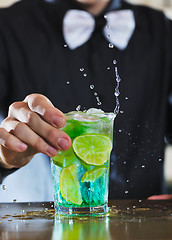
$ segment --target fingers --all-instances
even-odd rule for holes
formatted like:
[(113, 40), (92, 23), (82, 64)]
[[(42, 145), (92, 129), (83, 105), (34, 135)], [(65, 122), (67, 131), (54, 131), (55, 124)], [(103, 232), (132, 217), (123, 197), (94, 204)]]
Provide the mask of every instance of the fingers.
[[(27, 137), (26, 140), (23, 136), (23, 131), (25, 135), (26, 136), (30, 136), (30, 135), (35, 139), (39, 136), (56, 149), (61, 150), (66, 150), (70, 147), (71, 141), (68, 135), (62, 131), (56, 128), (49, 124), (45, 121), (36, 113), (31, 111), (28, 107), (26, 103), (22, 102), (20, 102), (13, 104), (10, 108), (10, 112), (9, 116), (3, 123), (3, 127), (9, 132), (10, 132), (19, 138), (26, 143), (32, 146), (30, 142)], [(18, 124), (20, 123), (25, 123), (28, 127), (24, 126), (24, 124)], [(21, 131), (18, 129), (22, 129), (21, 133), (18, 133)], [(15, 121), (11, 119), (12, 116)]]
[(172, 194), (165, 194), (163, 195), (157, 195), (151, 196), (147, 199), (150, 200), (172, 200)]
[(27, 149), (27, 145), (21, 141), (16, 137), (11, 134), (3, 128), (1, 126), (0, 129), (0, 144), (5, 147), (14, 151), (21, 152), (25, 151)]
[(27, 103), (27, 104), (31, 111), (36, 113), (40, 115), (44, 120), (53, 126), (58, 127), (63, 127), (65, 124), (65, 117), (63, 113), (59, 110), (53, 106), (49, 99), (44, 96), (40, 94), (32, 94), (30, 95), (29, 95), (25, 98), (24, 102)]
[(39, 136), (29, 128), (26, 124), (13, 120), (11, 120), (9, 125), (7, 120), (4, 124), (3, 123), (5, 129), (6, 128), (9, 132), (9, 136), (7, 137), (6, 135), (6, 144), (1, 143), (3, 144), (2, 145), (8, 148), (12, 149), (12, 145), (14, 149), (14, 151), (17, 147), (15, 142), (11, 142), (11, 139), (13, 135), (18, 139), (19, 139), (24, 143), (25, 143), (35, 149), (35, 152), (40, 152), (44, 153), (50, 157), (56, 155), (58, 152), (58, 150), (52, 147), (48, 144)]

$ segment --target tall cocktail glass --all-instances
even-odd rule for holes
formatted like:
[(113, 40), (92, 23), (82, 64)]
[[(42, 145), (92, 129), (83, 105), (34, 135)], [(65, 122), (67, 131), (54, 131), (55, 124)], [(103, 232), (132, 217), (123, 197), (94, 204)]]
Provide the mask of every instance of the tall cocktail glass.
[(56, 214), (69, 216), (90, 215), (100, 215), (108, 212), (108, 195), (109, 177), (110, 155), (112, 149), (113, 131), (113, 126), (115, 115), (114, 113), (104, 113), (103, 111), (95, 109), (90, 109), (86, 112), (78, 112), (80, 111), (66, 113), (66, 123), (62, 130), (66, 132), (70, 137), (72, 141), (72, 144), (69, 150), (65, 151), (59, 151), (58, 155), (51, 159), (52, 178), (54, 191), (54, 201)]

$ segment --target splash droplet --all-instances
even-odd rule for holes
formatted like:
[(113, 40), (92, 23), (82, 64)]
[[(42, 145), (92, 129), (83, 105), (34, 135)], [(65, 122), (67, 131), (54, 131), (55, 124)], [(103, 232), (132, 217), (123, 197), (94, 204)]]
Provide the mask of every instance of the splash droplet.
[(67, 48), (69, 46), (66, 44), (64, 44), (64, 47)]
[(90, 85), (90, 89), (94, 89), (94, 85)]
[(76, 107), (76, 111), (80, 111), (81, 107), (81, 105), (79, 105)]
[(70, 82), (68, 81), (65, 83), (70, 84)]
[(87, 75), (87, 73), (82, 74), (84, 75), (85, 78)]
[(84, 70), (84, 68), (80, 68), (80, 71), (83, 72)]
[(113, 60), (113, 64), (117, 64), (117, 61), (115, 60)]
[(109, 48), (114, 48), (114, 45), (111, 43), (109, 43)]
[(2, 185), (1, 189), (2, 187), (2, 191), (3, 189), (5, 192), (6, 188), (6, 185)]
[(116, 86), (114, 95), (117, 97), (121, 94), (120, 93), (118, 87), (117, 88)]
[(119, 83), (121, 80), (122, 79), (118, 76), (116, 79), (117, 82)]

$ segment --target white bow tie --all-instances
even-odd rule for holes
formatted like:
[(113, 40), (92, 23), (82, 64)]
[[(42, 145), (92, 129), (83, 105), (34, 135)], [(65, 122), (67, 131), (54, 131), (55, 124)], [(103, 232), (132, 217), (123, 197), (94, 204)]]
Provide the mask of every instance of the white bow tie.
[[(66, 43), (70, 49), (74, 49), (82, 45), (89, 40), (95, 28), (95, 20), (93, 16), (89, 13), (85, 11), (81, 10), (69, 10), (65, 15), (63, 21), (63, 32)], [(104, 17), (106, 18), (107, 22), (106, 26), (103, 29), (103, 33), (107, 41), (111, 43), (121, 50), (126, 48), (131, 37), (135, 29), (135, 20), (134, 16), (133, 11), (129, 10), (117, 10), (119, 11), (114, 11), (107, 13)]]

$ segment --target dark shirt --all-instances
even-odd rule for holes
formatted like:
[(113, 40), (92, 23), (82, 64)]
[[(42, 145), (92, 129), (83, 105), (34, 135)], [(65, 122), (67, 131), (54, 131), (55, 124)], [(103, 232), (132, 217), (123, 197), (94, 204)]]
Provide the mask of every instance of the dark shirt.
[[(170, 101), (172, 70), (172, 23), (161, 12), (142, 6), (136, 6), (123, 2), (121, 8), (134, 10), (136, 29), (125, 50), (120, 50), (115, 47), (109, 49), (109, 44), (101, 32), (95, 29), (91, 37), (86, 43), (74, 50), (65, 47), (65, 42), (62, 32), (62, 26), (63, 16), (69, 8), (80, 8), (76, 5), (66, 0), (51, 3), (41, 0), (23, 0), (9, 8), (0, 10), (0, 107), (2, 114), (6, 115), (9, 105), (15, 101), (22, 101), (29, 93), (41, 93), (47, 96), (57, 108), (64, 112), (73, 111), (79, 104), (84, 110), (93, 107), (99, 107), (107, 112), (113, 112), (116, 105), (114, 91), (116, 84), (113, 60), (117, 60), (118, 71), (122, 80), (120, 84), (120, 111), (115, 121), (114, 144), (111, 160), (110, 183), (110, 198), (116, 199), (121, 198), (145, 198), (154, 194), (160, 194), (165, 191), (164, 184), (163, 168), (165, 143), (164, 137), (169, 140), (172, 133), (172, 115)], [(97, 92), (102, 105), (98, 106), (94, 93)], [(95, 18), (97, 22), (103, 19), (105, 11)], [(94, 90), (90, 89), (90, 85), (95, 85)], [(79, 71), (82, 67), (85, 71)]]

